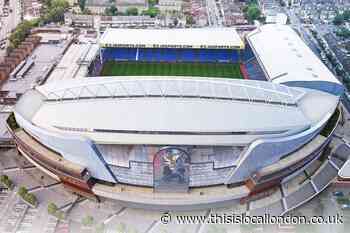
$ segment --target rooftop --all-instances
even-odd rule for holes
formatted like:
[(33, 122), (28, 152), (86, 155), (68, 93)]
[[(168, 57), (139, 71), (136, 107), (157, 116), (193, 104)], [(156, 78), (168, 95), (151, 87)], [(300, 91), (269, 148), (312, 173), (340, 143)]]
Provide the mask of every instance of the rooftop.
[[(247, 38), (260, 64), (269, 80), (275, 83), (282, 83), (296, 86), (300, 86), (322, 90), (337, 94), (342, 90), (342, 85), (337, 79), (291, 27), (285, 25), (269, 24), (260, 27), (248, 35)], [(323, 85), (319, 83), (323, 81)]]
[[(125, 77), (121, 78), (106, 77), (84, 78), (61, 81), (59, 86), (55, 82), (36, 87), (35, 91), (26, 93), (16, 106), (16, 111), (35, 124), (49, 130), (82, 134), (102, 143), (135, 144), (172, 144), (177, 143), (207, 145), (205, 144), (231, 145), (235, 138), (248, 142), (260, 135), (273, 135), (286, 133), (292, 130), (294, 132), (303, 130), (313, 124), (331, 109), (337, 100), (335, 96), (333, 101), (329, 101), (313, 115), (303, 110), (305, 105), (315, 104), (309, 99), (317, 99), (318, 93), (305, 93), (302, 89), (292, 88), (272, 83), (256, 81), (182, 77), (166, 77), (162, 79), (150, 77)], [(326, 93), (323, 95), (332, 96)]]
[(191, 29), (107, 29), (101, 38), (100, 42), (102, 47), (160, 47), (164, 46), (169, 47), (181, 47), (204, 48), (238, 48), (243, 49), (244, 45), (236, 30), (232, 28), (209, 28), (211, 29), (203, 28), (199, 29), (193, 28)]

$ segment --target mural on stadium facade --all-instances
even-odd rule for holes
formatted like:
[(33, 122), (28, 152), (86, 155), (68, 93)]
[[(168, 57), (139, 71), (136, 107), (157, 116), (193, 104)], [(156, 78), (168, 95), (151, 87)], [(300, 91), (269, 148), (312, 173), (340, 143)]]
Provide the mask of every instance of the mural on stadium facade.
[(178, 148), (172, 147), (166, 147), (160, 149), (156, 154), (154, 158), (153, 164), (154, 172), (154, 185), (155, 191), (160, 192), (187, 192), (189, 185), (189, 176), (190, 158), (188, 154), (183, 150)]

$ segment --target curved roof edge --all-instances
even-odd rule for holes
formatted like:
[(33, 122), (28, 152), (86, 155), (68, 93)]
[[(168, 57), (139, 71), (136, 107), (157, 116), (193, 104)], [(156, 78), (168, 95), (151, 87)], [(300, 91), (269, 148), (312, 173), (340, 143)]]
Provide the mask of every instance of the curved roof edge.
[(259, 63), (262, 67), (269, 81), (290, 86), (299, 87), (303, 87), (327, 92), (336, 95), (340, 95), (343, 93), (344, 89), (343, 85), (313, 52), (290, 26), (274, 24), (267, 25), (263, 25), (246, 36), (246, 38), (256, 57)]

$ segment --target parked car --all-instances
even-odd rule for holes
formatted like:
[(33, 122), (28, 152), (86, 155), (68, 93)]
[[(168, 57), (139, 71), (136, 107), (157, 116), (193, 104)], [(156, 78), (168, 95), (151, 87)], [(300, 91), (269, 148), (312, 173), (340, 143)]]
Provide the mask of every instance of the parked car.
[(333, 191), (333, 196), (340, 197), (344, 197), (344, 193), (340, 191), (335, 191), (334, 193)]

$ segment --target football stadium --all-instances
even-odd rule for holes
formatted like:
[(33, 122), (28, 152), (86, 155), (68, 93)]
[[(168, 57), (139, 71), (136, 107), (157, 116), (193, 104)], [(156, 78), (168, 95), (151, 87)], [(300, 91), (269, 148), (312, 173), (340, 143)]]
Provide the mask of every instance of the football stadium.
[[(92, 75), (113, 76), (176, 76), (242, 78), (239, 67), (239, 62), (244, 46), (242, 41), (236, 31), (229, 29), (200, 29), (144, 30), (110, 29), (101, 37), (101, 43), (100, 62), (104, 65)], [(118, 38), (120, 34), (123, 38)]]
[(19, 152), (33, 164), (52, 177), (62, 182), (67, 189), (86, 197), (97, 200), (112, 199), (128, 207), (162, 210), (191, 210), (229, 206), (240, 202), (241, 211), (253, 214), (269, 213), (275, 215), (281, 215), (309, 200), (326, 188), (334, 178), (341, 176), (345, 180), (350, 178), (345, 157), (327, 153), (327, 148), (343, 114), (338, 103), (344, 87), (308, 47), (292, 28), (282, 25), (264, 25), (251, 32), (242, 39), (233, 28), (211, 29), (173, 29), (169, 30), (131, 29), (107, 29), (101, 37), (95, 54), (89, 63), (88, 71), (85, 75), (37, 86), (24, 94), (15, 106), (14, 112), (8, 120), (8, 127), (15, 140)]

